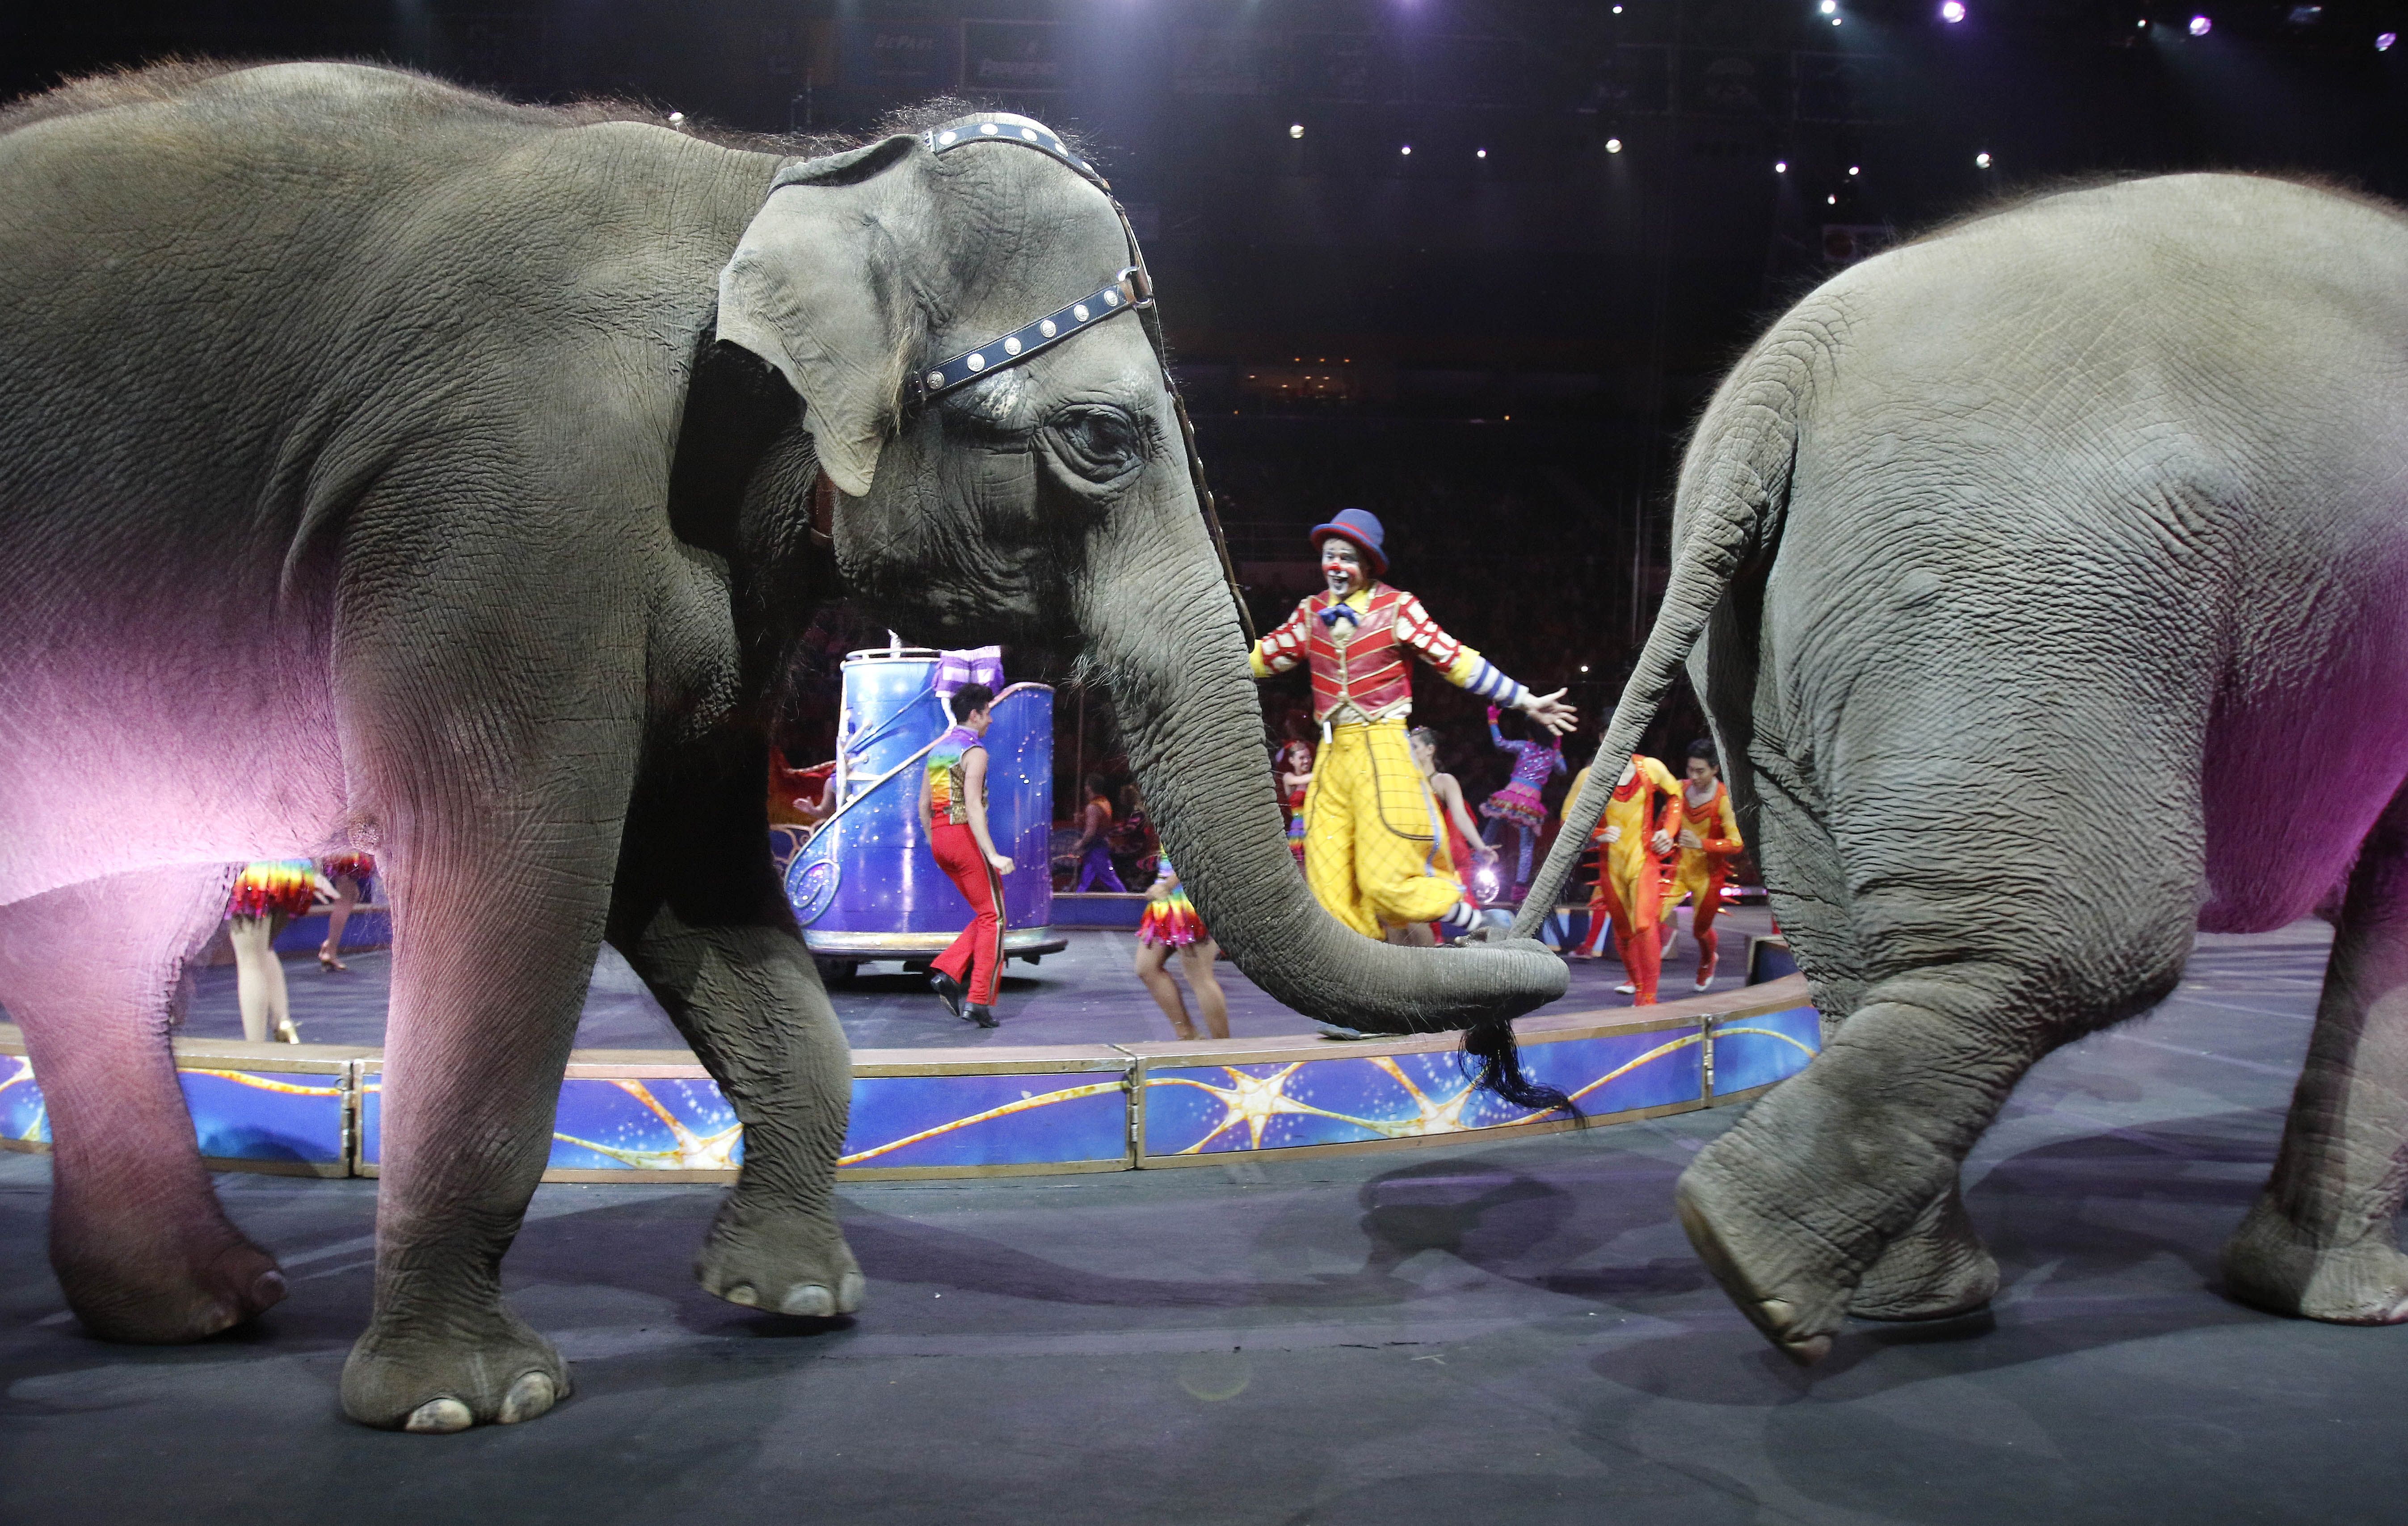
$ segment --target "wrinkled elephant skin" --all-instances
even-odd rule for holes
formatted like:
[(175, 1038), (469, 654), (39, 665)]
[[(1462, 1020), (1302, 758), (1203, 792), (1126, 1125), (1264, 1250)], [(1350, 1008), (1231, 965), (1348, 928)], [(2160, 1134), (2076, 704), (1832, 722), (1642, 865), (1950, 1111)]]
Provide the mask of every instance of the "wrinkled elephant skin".
[[(2272, 179), (2191, 174), (2044, 196), (1974, 219), (1848, 270), (1776, 322), (1719, 388), (1684, 461), (1667, 598), (1607, 742), (1627, 750), (1684, 661), (1712, 720), (1778, 914), (1826, 1017), (1826, 1049), (1691, 1163), (1679, 1187), (1683, 1222), (1732, 1298), (1783, 1350), (1811, 1360), (1847, 1315), (1931, 1318), (1978, 1306), (1999, 1279), (1957, 1194), (1958, 1165), (2024, 1072), (2053, 1048), (2153, 1006), (2180, 978), (2195, 930), (2267, 930), (2301, 916), (2346, 875), (2346, 895), (2312, 1042), (2271, 1182), (2224, 1253), (2225, 1289), (2257, 1306), (2340, 1322), (2393, 1322), (2408, 1312), (2408, 1268), (2392, 1237), (2408, 1156), (2408, 221), (2394, 208)], [(1583, 840), (1575, 810), (1558, 843)]]
[[(571, 1392), (566, 1363), (499, 1297), (499, 1267), (547, 1158), (554, 1099), (598, 943), (622, 949), (726, 1093), (745, 1128), (745, 1162), (696, 1263), (705, 1288), (742, 1305), (825, 1317), (858, 1307), (865, 1283), (831, 1212), (850, 1090), (847, 1045), (776, 882), (766, 841), (762, 702), (792, 641), (843, 580), (927, 641), (1030, 641), (1082, 650), (1126, 720), (1132, 758), (1200, 908), (1249, 974), (1299, 1010), (1367, 1029), (1460, 1027), (1528, 1010), (1562, 991), (1562, 971), (1531, 945), (1441, 952), (1371, 945), (1317, 912), (1283, 848), (1236, 612), (1201, 517), (1159, 363), (1139, 322), (1119, 317), (921, 409), (902, 405), (910, 368), (1016, 328), (1109, 281), (1131, 255), (1107, 195), (1044, 154), (988, 146), (941, 156), (909, 134), (828, 155), (772, 192), (786, 160), (595, 110), (516, 108), (396, 70), (308, 63), (234, 71), (181, 65), (67, 88), (0, 118), (0, 503), (10, 548), (0, 572), (0, 990), (42, 1077), (55, 1144), (52, 1262), (87, 1328), (126, 1341), (189, 1341), (260, 1313), (283, 1280), (218, 1208), (178, 1093), (165, 1029), (181, 962), (215, 925), (240, 861), (360, 845), (379, 853), (395, 914), (374, 1310), (342, 1380), (346, 1411), (366, 1424), (437, 1432), (534, 1418)], [(814, 541), (810, 502), (822, 471), (838, 487), (831, 551)]]

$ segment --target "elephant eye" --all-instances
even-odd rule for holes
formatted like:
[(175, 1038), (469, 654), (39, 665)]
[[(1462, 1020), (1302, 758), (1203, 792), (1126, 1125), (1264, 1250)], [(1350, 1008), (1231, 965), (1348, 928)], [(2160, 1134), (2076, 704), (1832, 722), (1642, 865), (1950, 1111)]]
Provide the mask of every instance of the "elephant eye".
[(1119, 408), (1090, 406), (1066, 410), (1050, 422), (1048, 429), (1063, 463), (1082, 477), (1099, 483), (1122, 476), (1137, 466), (1141, 455), (1141, 435), (1137, 422)]

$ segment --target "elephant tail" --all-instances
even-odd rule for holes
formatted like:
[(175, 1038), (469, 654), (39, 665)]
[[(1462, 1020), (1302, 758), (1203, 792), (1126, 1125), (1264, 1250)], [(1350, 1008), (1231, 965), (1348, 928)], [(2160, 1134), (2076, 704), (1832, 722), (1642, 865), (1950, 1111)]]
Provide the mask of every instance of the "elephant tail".
[(1598, 825), (1624, 760), (1635, 750), (1739, 571), (1776, 540), (1798, 454), (1799, 416), (1815, 375), (1828, 368), (1829, 323), (1811, 310), (1811, 304), (1787, 315), (1749, 352), (1720, 386), (1685, 453), (1676, 498), (1673, 559), (1664, 600), (1597, 753), (1586, 786), (1565, 805), (1561, 829), (1517, 916), (1511, 936), (1535, 937)]

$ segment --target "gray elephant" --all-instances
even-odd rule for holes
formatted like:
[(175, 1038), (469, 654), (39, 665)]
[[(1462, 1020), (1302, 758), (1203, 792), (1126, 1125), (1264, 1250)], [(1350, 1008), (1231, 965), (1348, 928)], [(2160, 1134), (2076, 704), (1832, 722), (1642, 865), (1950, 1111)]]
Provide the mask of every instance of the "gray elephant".
[[(2176, 986), (2195, 930), (2260, 931), (2302, 916), (2345, 874), (2348, 888), (2311, 1045), (2271, 1181), (2223, 1255), (2231, 1293), (2266, 1309), (2355, 1324), (2408, 1317), (2408, 1268), (2392, 1231), (2408, 1162), (2408, 222), (2396, 208), (2273, 179), (2191, 174), (2044, 196), (1970, 220), (1836, 277), (1771, 325), (1715, 394), (1682, 467), (1669, 593), (1600, 756), (1627, 755), (1684, 661), (1720, 739), (1748, 834), (1828, 1027), (1825, 1051), (1695, 1159), (1677, 1191), (1684, 1226), (1732, 1299), (1776, 1345), (1802, 1361), (1821, 1356), (1844, 1315), (1935, 1317), (1979, 1306), (1999, 1280), (1956, 1193), (1959, 1163), (2025, 1071), (2056, 1046), (2150, 1008)], [(1559, 844), (1584, 842), (1601, 791), (1570, 813)]]
[[(1199, 908), (1249, 974), (1299, 1010), (1360, 1028), (1498, 1026), (1562, 991), (1562, 975), (1536, 947), (1419, 952), (1369, 943), (1317, 913), (1282, 844), (1242, 639), (1152, 333), (1134, 247), (1099, 180), (1036, 123), (982, 118), (1010, 148), (909, 132), (807, 162), (585, 109), (526, 109), (393, 69), (295, 64), (239, 71), (180, 65), (68, 86), (0, 117), (0, 999), (25, 1029), (56, 1142), (51, 1258), (73, 1308), (94, 1333), (132, 1341), (189, 1341), (256, 1314), (282, 1295), (280, 1274), (216, 1204), (178, 1093), (165, 1031), (181, 962), (221, 916), (233, 862), (277, 854), (372, 846), (384, 863), (396, 917), (374, 1313), (343, 1374), (344, 1408), (367, 1424), (440, 1431), (537, 1416), (568, 1390), (564, 1361), (502, 1302), (498, 1269), (545, 1161), (556, 1090), (598, 943), (624, 951), (730, 1098), (746, 1130), (746, 1163), (699, 1256), (701, 1286), (730, 1302), (810, 1316), (854, 1309), (863, 1281), (831, 1211), (849, 1093), (847, 1047), (770, 870), (759, 709), (787, 644), (840, 576), (923, 640), (1076, 644), (1118, 701), (1135, 767)], [(813, 484), (833, 481), (832, 553), (814, 549)]]

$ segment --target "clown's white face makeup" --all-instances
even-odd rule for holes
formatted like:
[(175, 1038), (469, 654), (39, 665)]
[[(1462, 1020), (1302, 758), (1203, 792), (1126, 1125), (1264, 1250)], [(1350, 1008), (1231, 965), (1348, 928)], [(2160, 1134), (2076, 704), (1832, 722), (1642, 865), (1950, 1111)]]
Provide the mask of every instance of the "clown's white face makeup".
[(1351, 542), (1337, 535), (1330, 535), (1323, 541), (1321, 565), (1327, 585), (1334, 595), (1342, 599), (1367, 583), (1360, 551)]

